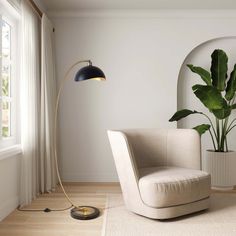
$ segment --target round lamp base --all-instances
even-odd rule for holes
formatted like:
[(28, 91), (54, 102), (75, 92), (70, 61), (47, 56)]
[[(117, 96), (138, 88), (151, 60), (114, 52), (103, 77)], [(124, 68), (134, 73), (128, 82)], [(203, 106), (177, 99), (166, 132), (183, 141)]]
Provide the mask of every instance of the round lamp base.
[(71, 210), (71, 217), (75, 219), (82, 220), (88, 220), (96, 218), (100, 215), (100, 213), (99, 209), (96, 208), (91, 206), (80, 206), (76, 207), (72, 209)]

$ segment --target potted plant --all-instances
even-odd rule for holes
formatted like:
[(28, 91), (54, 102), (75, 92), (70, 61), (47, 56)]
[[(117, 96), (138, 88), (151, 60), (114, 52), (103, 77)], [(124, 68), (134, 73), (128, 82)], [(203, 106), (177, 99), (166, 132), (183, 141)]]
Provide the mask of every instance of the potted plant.
[(193, 128), (201, 135), (207, 131), (209, 131), (214, 150), (207, 150), (205, 158), (205, 170), (211, 174), (212, 180), (212, 186), (216, 188), (223, 188), (232, 189), (236, 183), (236, 152), (232, 151), (228, 148), (227, 138), (229, 133), (236, 127), (236, 119), (231, 112), (236, 108), (235, 97), (236, 99), (236, 63), (229, 77), (227, 76), (228, 66), (228, 58), (226, 53), (220, 49), (215, 49), (211, 56), (212, 57), (210, 72), (203, 68), (189, 64), (187, 66), (192, 72), (198, 74), (204, 83), (205, 84), (197, 84), (192, 87), (193, 92), (196, 96), (209, 111), (213, 115), (206, 114), (200, 111), (185, 109), (177, 111), (171, 118), (169, 122), (177, 121), (192, 114), (196, 114), (204, 116), (208, 122), (197, 126)]

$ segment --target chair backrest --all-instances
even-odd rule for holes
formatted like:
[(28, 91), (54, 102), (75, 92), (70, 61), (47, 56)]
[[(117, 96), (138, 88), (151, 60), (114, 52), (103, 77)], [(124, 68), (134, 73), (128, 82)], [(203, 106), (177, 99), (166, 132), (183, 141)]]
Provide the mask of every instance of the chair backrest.
[(134, 155), (135, 161), (137, 165), (138, 168), (161, 166), (167, 165), (166, 151), (167, 141), (167, 136), (168, 130), (164, 129), (131, 129), (129, 130), (122, 130), (122, 131), (127, 137), (129, 143), (132, 148)]
[(200, 138), (198, 134), (195, 130), (191, 129), (128, 129), (126, 130), (115, 131), (123, 135), (126, 140), (126, 142), (133, 154), (130, 158), (133, 158), (133, 166), (137, 166), (137, 169), (142, 168), (148, 167), (163, 166), (180, 166), (188, 168), (200, 169), (201, 165), (201, 155)]

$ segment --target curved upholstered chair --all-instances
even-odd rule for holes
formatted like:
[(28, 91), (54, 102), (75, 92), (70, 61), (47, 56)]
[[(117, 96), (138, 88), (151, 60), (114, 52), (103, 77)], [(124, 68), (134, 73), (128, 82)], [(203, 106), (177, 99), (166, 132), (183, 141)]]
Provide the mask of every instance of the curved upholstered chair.
[(140, 215), (155, 219), (165, 219), (172, 218), (206, 209), (209, 207), (210, 184), (210, 175), (200, 170), (201, 166), (201, 161), (200, 138), (198, 134), (195, 130), (185, 129), (172, 129), (168, 130), (162, 129), (134, 129), (136, 130), (108, 131), (108, 135), (118, 174), (126, 207), (131, 211)]

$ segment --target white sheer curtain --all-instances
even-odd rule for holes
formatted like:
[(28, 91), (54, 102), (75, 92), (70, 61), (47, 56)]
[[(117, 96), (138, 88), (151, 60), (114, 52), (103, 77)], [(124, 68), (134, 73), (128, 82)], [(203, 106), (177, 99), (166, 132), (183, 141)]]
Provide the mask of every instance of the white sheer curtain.
[(41, 50), (41, 98), (41, 118), (40, 141), (40, 188), (41, 192), (46, 192), (50, 191), (55, 188), (56, 184), (56, 176), (54, 158), (54, 139), (53, 126), (55, 109), (56, 95), (56, 82), (55, 69), (54, 46), (54, 39), (53, 26), (51, 22), (45, 14), (43, 14), (42, 19), (42, 23)]
[(21, 26), (22, 36), (21, 40), (22, 46), (22, 64), (21, 69), (22, 73), (21, 78), (21, 140), (23, 152), (22, 158), (21, 181), (21, 205), (29, 204), (31, 200), (35, 198), (39, 192), (39, 151), (39, 131), (40, 97), (40, 20), (29, 5), (27, 1), (23, 0), (22, 3), (22, 13)]
[(21, 6), (21, 0), (7, 0), (16, 10), (20, 12)]
[(22, 159), (21, 184), (21, 205), (28, 205), (39, 193), (50, 192), (55, 188), (56, 184), (55, 165), (54, 166), (53, 126), (56, 92), (55, 64), (53, 42), (53, 27), (46, 15), (43, 14), (42, 21), (28, 3), (28, 0), (22, 0), (22, 36), (21, 40), (22, 48), (22, 64), (21, 87), (21, 139), (23, 152)]

